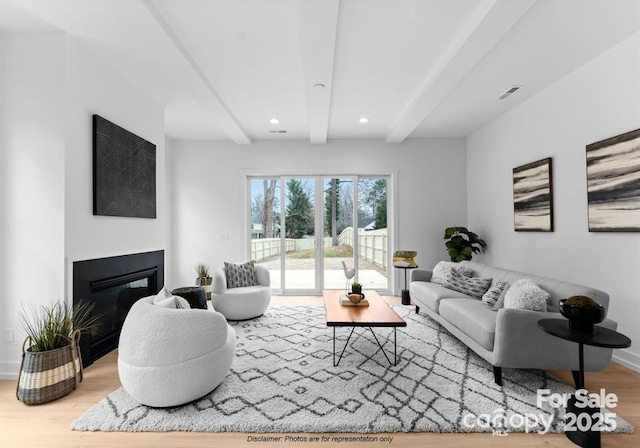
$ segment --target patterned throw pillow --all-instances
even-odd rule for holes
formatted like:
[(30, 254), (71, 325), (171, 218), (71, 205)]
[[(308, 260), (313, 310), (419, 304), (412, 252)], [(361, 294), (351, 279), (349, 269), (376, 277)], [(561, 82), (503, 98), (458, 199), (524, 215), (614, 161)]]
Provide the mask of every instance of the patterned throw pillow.
[(165, 287), (164, 286), (154, 298), (153, 304), (164, 308), (177, 309), (191, 309), (187, 301), (181, 297), (175, 296), (169, 291)]
[(483, 295), (489, 288), (493, 278), (470, 278), (463, 275), (453, 268), (442, 286), (448, 289), (451, 289), (465, 294), (478, 299), (481, 299)]
[(256, 270), (254, 261), (250, 261), (242, 264), (224, 263), (227, 286), (227, 288), (232, 288), (252, 286), (258, 285)]
[(508, 283), (504, 281), (497, 280), (482, 297), (482, 302), (489, 308), (493, 310), (501, 295), (504, 291)]
[(431, 282), (440, 284), (444, 285), (448, 275), (450, 274), (452, 270), (456, 270), (463, 275), (467, 277), (472, 277), (472, 272), (463, 266), (460, 266), (458, 263), (441, 261), (437, 263), (432, 272)]

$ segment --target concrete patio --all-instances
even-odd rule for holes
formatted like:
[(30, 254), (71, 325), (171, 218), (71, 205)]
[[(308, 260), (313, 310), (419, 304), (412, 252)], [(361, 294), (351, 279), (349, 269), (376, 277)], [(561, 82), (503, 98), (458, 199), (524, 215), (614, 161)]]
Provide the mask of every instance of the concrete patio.
[[(315, 289), (315, 259), (301, 259), (285, 258), (285, 264), (286, 288), (290, 290)], [(341, 262), (345, 262), (348, 268), (353, 268), (353, 260), (349, 258), (324, 258), (324, 285), (320, 289), (344, 289), (346, 285), (346, 280)], [(385, 289), (389, 288), (386, 276), (382, 272), (381, 268), (363, 260), (359, 260), (358, 279), (365, 289)], [(271, 286), (275, 289), (281, 289), (281, 272), (280, 259), (256, 263), (268, 268), (271, 274)]]

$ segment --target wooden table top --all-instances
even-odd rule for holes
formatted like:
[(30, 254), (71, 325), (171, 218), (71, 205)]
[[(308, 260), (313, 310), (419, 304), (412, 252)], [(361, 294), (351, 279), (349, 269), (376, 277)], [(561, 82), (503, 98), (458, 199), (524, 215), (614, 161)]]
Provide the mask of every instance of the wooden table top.
[(369, 306), (355, 306), (341, 305), (339, 297), (345, 293), (341, 290), (325, 290), (323, 294), (326, 316), (326, 320), (327, 326), (351, 326), (374, 327), (404, 327), (408, 324), (374, 291), (365, 291), (366, 298), (369, 302)]

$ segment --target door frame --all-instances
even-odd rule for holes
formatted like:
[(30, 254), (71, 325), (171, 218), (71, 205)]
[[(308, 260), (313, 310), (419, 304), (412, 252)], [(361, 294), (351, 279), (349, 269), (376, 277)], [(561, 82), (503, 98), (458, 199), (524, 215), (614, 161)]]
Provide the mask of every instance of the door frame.
[[(350, 171), (340, 170), (330, 170), (332, 174), (326, 174), (327, 171), (321, 171), (305, 169), (297, 169), (293, 172), (276, 169), (263, 169), (259, 170), (241, 170), (241, 188), (244, 199), (244, 237), (241, 243), (241, 250), (247, 260), (251, 258), (251, 179), (272, 179), (276, 178), (281, 181), (288, 178), (307, 178), (311, 177), (326, 178), (347, 178), (351, 177), (356, 180), (360, 178), (387, 178), (387, 236), (388, 240), (387, 261), (387, 288), (375, 289), (378, 293), (385, 295), (396, 294), (399, 282), (396, 270), (392, 268), (392, 256), (394, 248), (398, 247), (399, 197), (398, 179), (399, 175), (398, 171), (382, 172), (363, 170), (356, 174)], [(318, 237), (318, 219), (324, 231), (322, 211), (316, 206), (316, 238), (321, 238), (320, 242), (316, 241), (316, 286), (321, 285), (314, 290), (288, 290), (283, 288), (273, 291), (281, 295), (322, 295), (323, 278), (318, 276), (323, 276), (318, 266), (323, 266), (323, 250), (317, 250), (319, 244), (323, 244), (323, 236)], [(354, 201), (354, 217), (357, 218), (357, 201)], [(322, 190), (321, 182), (316, 182), (316, 196), (319, 188)], [(358, 256), (358, 249), (354, 246), (354, 257)], [(284, 187), (281, 183), (281, 199), (284, 194)], [(282, 212), (284, 209), (284, 202), (282, 199), (280, 205)], [(357, 191), (357, 181), (355, 187), (353, 191)], [(282, 268), (281, 279), (284, 271)], [(281, 232), (281, 239), (284, 240)]]

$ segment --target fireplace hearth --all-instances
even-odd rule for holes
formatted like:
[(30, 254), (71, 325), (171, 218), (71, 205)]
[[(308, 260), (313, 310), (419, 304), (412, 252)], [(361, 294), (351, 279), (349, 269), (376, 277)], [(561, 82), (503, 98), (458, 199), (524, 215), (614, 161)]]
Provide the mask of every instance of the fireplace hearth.
[(101, 315), (97, 326), (89, 333), (82, 336), (80, 342), (82, 358), (85, 367), (90, 365), (95, 361), (117, 347), (121, 328), (127, 313), (135, 301), (142, 297), (155, 294), (164, 286), (164, 250), (73, 262), (73, 305), (81, 303), (94, 303), (94, 313)]

